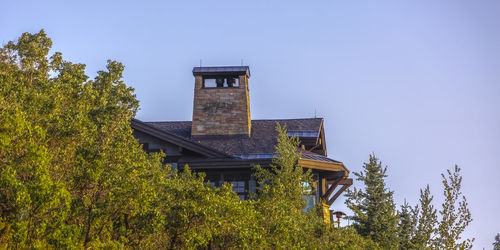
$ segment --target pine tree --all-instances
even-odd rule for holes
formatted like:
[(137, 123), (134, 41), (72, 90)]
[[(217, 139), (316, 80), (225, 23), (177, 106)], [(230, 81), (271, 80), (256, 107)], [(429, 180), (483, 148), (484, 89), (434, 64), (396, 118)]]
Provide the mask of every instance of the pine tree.
[(433, 197), (430, 193), (429, 185), (428, 184), (424, 190), (420, 190), (420, 208), (417, 204), (412, 212), (412, 213), (416, 220), (415, 231), (413, 236), (411, 242), (414, 248), (423, 249), (431, 247), (432, 239), (434, 233), (437, 220), (436, 212), (437, 212), (433, 205), (431, 204)]
[(500, 250), (500, 234), (497, 234), (495, 237), (495, 242), (491, 245), (493, 245), (493, 250)]
[(370, 155), (369, 162), (363, 164), (363, 171), (354, 173), (358, 180), (364, 184), (365, 190), (355, 189), (352, 191), (348, 191), (347, 195), (346, 205), (355, 213), (351, 218), (354, 222), (353, 226), (360, 235), (371, 238), (375, 242), (385, 249), (394, 249), (398, 248), (398, 230), (397, 226), (399, 221), (398, 215), (396, 213), (393, 198), (393, 192), (388, 190), (386, 187), (384, 179), (386, 176), (387, 167), (383, 168), (381, 163), (374, 155)]
[(415, 231), (415, 227), (416, 219), (412, 209), (406, 201), (401, 207), (401, 211), (399, 212), (400, 220), (398, 225), (399, 231), (399, 249), (412, 249), (411, 239), (413, 238)]

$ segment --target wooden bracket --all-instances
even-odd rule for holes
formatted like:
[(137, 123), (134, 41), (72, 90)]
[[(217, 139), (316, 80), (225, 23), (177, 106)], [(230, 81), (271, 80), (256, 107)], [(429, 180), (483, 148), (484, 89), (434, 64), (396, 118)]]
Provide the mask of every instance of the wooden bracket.
[(332, 198), (327, 201), (328, 206), (329, 205), (332, 205), (335, 200), (339, 197), (341, 193), (345, 191), (350, 185), (346, 185), (348, 184), (344, 185), (343, 184), (342, 188), (339, 189)]
[(334, 180), (332, 184), (330, 186), (326, 191), (324, 195), (321, 198), (325, 200), (328, 200), (330, 196), (339, 184), (340, 183), (342, 179), (340, 178), (335, 180)]

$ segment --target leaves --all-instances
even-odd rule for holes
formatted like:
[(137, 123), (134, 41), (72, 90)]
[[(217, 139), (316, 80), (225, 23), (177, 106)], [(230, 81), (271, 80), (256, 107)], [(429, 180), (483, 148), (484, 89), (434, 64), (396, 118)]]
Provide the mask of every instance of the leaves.
[(113, 234), (115, 223), (123, 218), (124, 214), (133, 216), (139, 212), (142, 199), (152, 192), (147, 176), (141, 174), (149, 171), (148, 168), (161, 168), (160, 158), (146, 155), (133, 137), (129, 122), (135, 115), (138, 104), (132, 89), (127, 87), (121, 80), (124, 65), (108, 60), (107, 70), (99, 72), (96, 78), (90, 82), (84, 73), (85, 65), (64, 61), (61, 53), (55, 53), (48, 59), (51, 42), (43, 30), (35, 34), (24, 33), (17, 41), (9, 43), (0, 50), (0, 161), (2, 165), (0, 177), (2, 219), (12, 233), (10, 238), (5, 240), (13, 247), (34, 246), (42, 247), (47, 246), (60, 247), (99, 242), (120, 240), (122, 236)]
[[(10, 42), (0, 49), (0, 246), (7, 248), (207, 248), (215, 249), (258, 248), (372, 249), (393, 248), (398, 244), (398, 232), (402, 243), (415, 247), (428, 247), (431, 243), (440, 248), (469, 248), (472, 241), (468, 239), (459, 243), (460, 235), (471, 220), (465, 197), (460, 193), (461, 179), (458, 167), (443, 178), (446, 201), (440, 211), (442, 218), (437, 229), (433, 226), (436, 221), (436, 211), (431, 204), (432, 198), (428, 186), (421, 194), (420, 207), (405, 206), (400, 215), (395, 214), (392, 192), (385, 187), (386, 170), (375, 156), (371, 156), (363, 171), (354, 175), (365, 184), (366, 190), (350, 190), (348, 204), (354, 212), (355, 231), (350, 228), (337, 228), (325, 223), (319, 215), (319, 206), (306, 213), (303, 196), (310, 193), (311, 173), (298, 165), (298, 138), (287, 136), (286, 129), (277, 124), (278, 138), (272, 165), (268, 168), (255, 167), (255, 176), (260, 186), (252, 200), (240, 200), (229, 183), (215, 188), (206, 183), (203, 174), (193, 172), (186, 166), (183, 172), (172, 171), (170, 166), (162, 164), (164, 153), (146, 154), (133, 136), (130, 122), (140, 106), (133, 91), (122, 80), (124, 66), (118, 62), (109, 60), (105, 69), (97, 72), (97, 76), (91, 80), (85, 73), (85, 65), (66, 61), (59, 52), (49, 55), (52, 42), (42, 30), (36, 34), (25, 33), (16, 41)], [(400, 226), (406, 230), (397, 231), (398, 215), (402, 218)]]
[(456, 164), (454, 170), (455, 171), (447, 170), (447, 175), (442, 174), (444, 190), (443, 192), (445, 200), (439, 213), (441, 217), (436, 231), (437, 235), (433, 243), (435, 247), (446, 249), (468, 249), (472, 248), (472, 243), (475, 239), (466, 239), (460, 242), (461, 236), (465, 229), (472, 220), (471, 215), (466, 198), (461, 191), (462, 177), (460, 174), (460, 169)]

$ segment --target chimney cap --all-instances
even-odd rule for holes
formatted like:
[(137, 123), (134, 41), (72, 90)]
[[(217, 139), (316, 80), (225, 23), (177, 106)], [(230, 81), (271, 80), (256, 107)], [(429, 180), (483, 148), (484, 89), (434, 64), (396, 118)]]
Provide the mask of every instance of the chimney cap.
[(194, 67), (192, 73), (193, 71), (193, 75), (211, 76), (216, 75), (241, 75), (245, 74), (248, 77), (250, 77), (250, 71), (249, 66), (216, 66), (214, 67)]

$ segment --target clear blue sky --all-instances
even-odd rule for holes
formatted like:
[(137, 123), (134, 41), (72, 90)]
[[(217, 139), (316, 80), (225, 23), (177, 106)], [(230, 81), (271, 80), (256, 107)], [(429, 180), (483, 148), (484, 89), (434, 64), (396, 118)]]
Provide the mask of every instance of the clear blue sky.
[[(350, 170), (358, 172), (372, 151), (388, 166), (388, 187), (395, 191), (395, 200), (400, 205), (405, 199), (413, 205), (418, 201), (419, 189), (429, 183), (437, 202), (441, 201), (442, 186), (440, 174), (455, 164), (461, 165), (464, 178), (463, 189), (468, 199), (474, 219), (466, 235), (476, 237), (475, 249), (490, 248), (495, 234), (500, 231), (500, 1), (423, 0), (419, 1), (180, 1), (176, 4), (159, 1), (4, 1), (0, 17), (0, 44), (15, 39), (23, 32), (37, 32), (43, 27), (54, 42), (53, 50), (62, 52), (67, 60), (87, 64), (87, 73), (91, 76), (104, 67), (108, 58), (125, 63), (124, 81), (135, 88), (141, 107), (137, 117), (142, 120), (191, 120), (193, 88), (191, 69), (202, 60), (204, 66), (250, 64), (252, 75), (250, 82), (252, 118), (302, 118), (317, 115), (325, 118), (328, 152), (330, 157), (343, 161)], [(339, 200), (336, 209), (346, 210)]]

